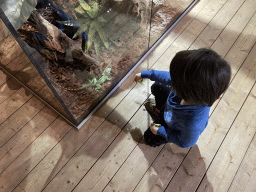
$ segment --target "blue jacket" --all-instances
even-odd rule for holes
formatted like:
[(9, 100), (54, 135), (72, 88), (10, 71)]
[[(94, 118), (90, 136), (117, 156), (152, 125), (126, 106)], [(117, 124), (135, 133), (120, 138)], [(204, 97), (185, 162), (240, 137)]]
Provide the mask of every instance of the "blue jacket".
[[(187, 105), (180, 105), (181, 98), (177, 96), (174, 92), (169, 89), (170, 93), (167, 99), (164, 111), (164, 119), (168, 127), (160, 126), (156, 134), (164, 137), (167, 141), (175, 144), (183, 148), (191, 147), (196, 144), (200, 134), (204, 131), (208, 123), (209, 117), (210, 107), (202, 105), (193, 105), (195, 106)], [(170, 73), (165, 71), (149, 70), (151, 71), (141, 71), (141, 78), (147, 78), (158, 83), (165, 85), (170, 87), (171, 81)]]

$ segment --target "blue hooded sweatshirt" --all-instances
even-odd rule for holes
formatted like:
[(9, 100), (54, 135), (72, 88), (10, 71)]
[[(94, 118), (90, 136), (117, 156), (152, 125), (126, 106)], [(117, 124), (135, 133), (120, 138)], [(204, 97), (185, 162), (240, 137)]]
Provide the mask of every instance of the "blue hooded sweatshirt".
[(156, 134), (165, 138), (168, 142), (176, 144), (180, 147), (185, 148), (191, 147), (195, 145), (200, 135), (206, 127), (208, 123), (209, 117), (210, 107), (202, 105), (180, 105), (181, 97), (176, 96), (175, 92), (171, 91), (170, 86), (171, 88), (171, 80), (170, 73), (165, 71), (149, 70), (151, 71), (141, 71), (141, 78), (147, 78), (160, 84), (164, 85), (170, 92), (168, 97), (166, 103), (164, 111), (164, 119), (166, 123), (167, 127), (160, 126)]

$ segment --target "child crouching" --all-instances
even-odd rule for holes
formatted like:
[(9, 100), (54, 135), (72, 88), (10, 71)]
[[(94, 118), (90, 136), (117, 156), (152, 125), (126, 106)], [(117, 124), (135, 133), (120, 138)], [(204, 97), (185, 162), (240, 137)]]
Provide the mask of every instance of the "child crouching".
[(151, 91), (155, 98), (147, 100), (145, 107), (152, 117), (154, 121), (146, 131), (145, 130), (144, 137), (146, 143), (153, 147), (169, 142), (177, 145), (183, 148), (191, 147), (196, 144), (197, 140), (208, 124), (210, 108), (213, 104), (228, 87), (231, 77), (231, 69), (228, 63), (214, 51), (210, 49), (203, 48), (196, 50), (189, 50), (178, 52), (170, 63), (170, 72), (154, 70), (146, 71), (136, 74), (135, 81), (137, 82), (144, 77), (156, 82), (151, 87)]

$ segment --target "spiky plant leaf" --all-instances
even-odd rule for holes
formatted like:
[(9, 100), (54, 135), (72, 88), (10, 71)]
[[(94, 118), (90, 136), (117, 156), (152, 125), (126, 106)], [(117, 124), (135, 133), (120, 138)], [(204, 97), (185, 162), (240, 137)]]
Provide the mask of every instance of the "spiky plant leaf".
[(81, 26), (78, 30), (74, 35), (72, 38), (75, 38), (80, 34), (88, 30), (88, 29), (90, 25), (91, 21), (89, 21), (91, 20), (87, 21), (81, 25), (79, 26)]
[(97, 31), (101, 39), (104, 44), (104, 45), (108, 50), (109, 48), (109, 44), (107, 39), (104, 33), (104, 31), (100, 25), (95, 26), (97, 27)]
[(93, 21), (90, 26), (88, 36), (88, 40), (87, 49), (88, 51), (94, 41), (97, 29), (97, 26), (95, 21)]
[(83, 25), (82, 24), (81, 29), (84, 33), (84, 31), (88, 31), (90, 25), (92, 21), (88, 20), (90, 21), (85, 21)]
[(99, 52), (100, 42), (99, 38), (95, 38), (94, 45), (94, 47), (97, 57), (99, 56)]
[[(107, 21), (104, 18), (101, 14), (104, 10), (101, 8), (105, 7), (103, 5), (107, 2), (103, 0), (104, 1), (98, 2), (101, 0), (91, 0), (88, 4), (83, 0), (79, 0), (80, 3), (77, 9), (77, 12), (83, 13), (84, 18), (82, 19), (86, 22), (78, 25), (82, 26), (81, 27), (76, 33), (73, 38), (74, 38), (78, 35), (83, 32), (86, 32), (88, 35), (88, 40), (86, 46), (86, 51), (88, 51), (92, 45), (93, 43), (94, 45), (95, 50), (97, 57), (99, 53), (100, 41), (102, 41), (104, 45), (108, 50), (109, 48), (109, 44), (107, 39), (104, 33), (104, 31), (100, 25), (100, 23), (103, 23)], [(83, 11), (82, 11), (78, 9), (83, 9)], [(90, 18), (87, 17), (89, 16)]]
[(81, 6), (83, 10), (88, 11), (92, 10), (91, 9), (91, 7), (83, 0), (79, 0), (80, 4), (80, 6)]
[(18, 30), (29, 17), (35, 8), (37, 4), (37, 0), (2, 0), (0, 7), (4, 12), (7, 17), (15, 29)]
[(97, 20), (100, 24), (101, 23), (107, 22), (106, 21), (102, 15), (98, 17), (97, 16)]
[(81, 5), (80, 5), (74, 9), (76, 12), (82, 15), (85, 14), (85, 10), (83, 9)]
[(92, 1), (91, 4), (91, 10), (89, 11), (92, 16), (92, 18), (96, 18), (97, 14), (98, 16), (99, 8), (99, 3), (96, 1)]
[(85, 31), (81, 28), (79, 28), (72, 38), (73, 39), (77, 37), (77, 36), (83, 32)]
[(86, 23), (84, 22), (91, 21), (91, 20), (88, 16), (88, 19), (84, 14), (84, 17), (82, 18), (75, 19), (75, 22), (80, 26), (82, 26)]

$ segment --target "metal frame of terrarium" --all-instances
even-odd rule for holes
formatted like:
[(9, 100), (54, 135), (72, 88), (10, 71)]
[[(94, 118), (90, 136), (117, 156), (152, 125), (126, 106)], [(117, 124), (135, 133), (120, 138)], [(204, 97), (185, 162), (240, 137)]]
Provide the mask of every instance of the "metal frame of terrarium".
[(2, 69), (12, 77), (18, 81), (35, 95), (36, 95), (46, 104), (59, 114), (64, 118), (70, 123), (77, 128), (80, 129), (97, 110), (120, 86), (131, 74), (147, 57), (159, 44), (167, 35), (180, 21), (193, 7), (199, 0), (194, 0), (184, 11), (175, 21), (161, 36), (148, 50), (137, 62), (123, 77), (112, 89), (94, 108), (79, 124), (77, 121), (72, 115), (52, 85), (52, 84), (41, 70), (38, 66), (38, 64), (34, 64), (34, 63), (38, 63), (38, 60), (34, 57), (37, 54), (41, 55), (37, 52), (32, 56), (29, 50), (29, 49), (22, 39), (21, 39), (16, 31), (11, 24), (1, 8), (0, 9), (0, 17), (11, 33), (24, 51), (36, 68), (37, 70), (43, 78), (48, 86), (57, 98), (71, 119), (69, 119), (66, 117), (53, 107), (47, 102), (39, 96), (32, 90), (19, 80), (11, 74), (5, 69), (1, 67)]

